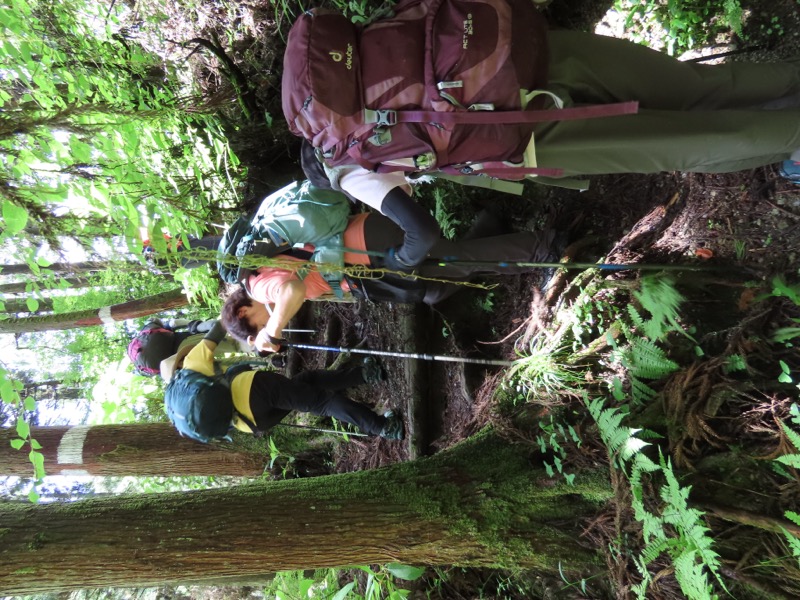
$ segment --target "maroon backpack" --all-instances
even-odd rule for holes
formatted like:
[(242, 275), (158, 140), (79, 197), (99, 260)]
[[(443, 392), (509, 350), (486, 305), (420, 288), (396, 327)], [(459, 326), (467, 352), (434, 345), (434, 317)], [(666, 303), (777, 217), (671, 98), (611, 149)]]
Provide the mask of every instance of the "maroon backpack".
[(520, 163), (536, 122), (635, 113), (636, 103), (542, 110), (542, 99), (535, 99), (522, 111), (520, 90), (541, 90), (547, 82), (547, 51), (545, 22), (530, 0), (400, 0), (392, 14), (361, 29), (339, 13), (316, 9), (303, 14), (291, 28), (284, 57), (282, 88), (283, 111), (292, 132), (310, 141), (330, 166), (358, 164), (371, 171), (436, 171), (454, 174), (470, 173), (480, 163), (484, 174), (500, 177), (520, 177), (530, 173), (558, 176), (561, 170), (508, 167), (507, 162)]

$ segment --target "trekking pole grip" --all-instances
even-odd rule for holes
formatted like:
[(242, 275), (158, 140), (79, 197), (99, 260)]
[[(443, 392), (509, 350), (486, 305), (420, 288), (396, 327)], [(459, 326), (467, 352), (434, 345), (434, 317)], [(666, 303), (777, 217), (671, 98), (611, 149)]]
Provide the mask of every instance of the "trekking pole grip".
[(288, 340), (284, 338), (276, 337), (274, 337), (268, 334), (267, 336), (270, 342), (275, 345), (284, 346), (288, 345)]

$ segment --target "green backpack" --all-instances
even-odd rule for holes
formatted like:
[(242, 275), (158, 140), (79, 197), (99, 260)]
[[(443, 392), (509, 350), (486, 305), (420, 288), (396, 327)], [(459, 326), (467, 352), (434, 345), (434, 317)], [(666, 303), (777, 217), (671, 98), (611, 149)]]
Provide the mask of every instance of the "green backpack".
[[(228, 230), (221, 241), (218, 250), (217, 268), (222, 279), (228, 283), (242, 283), (257, 268), (253, 263), (242, 265), (244, 257), (272, 257), (298, 244), (310, 244), (316, 247), (311, 259), (316, 262), (343, 266), (343, 233), (347, 225), (350, 212), (350, 202), (343, 193), (314, 187), (309, 181), (293, 183), (273, 193), (263, 200), (255, 213), (240, 217)], [(341, 279), (341, 272), (322, 273), (338, 296), (341, 292), (338, 284)]]

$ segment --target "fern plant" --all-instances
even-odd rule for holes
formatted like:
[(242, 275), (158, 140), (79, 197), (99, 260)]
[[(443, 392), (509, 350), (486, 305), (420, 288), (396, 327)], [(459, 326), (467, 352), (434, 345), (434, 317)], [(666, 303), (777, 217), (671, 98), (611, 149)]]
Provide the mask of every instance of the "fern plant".
[[(585, 396), (584, 401), (614, 462), (628, 478), (631, 488), (632, 506), (635, 518), (641, 522), (645, 546), (634, 562), (643, 579), (633, 589), (638, 598), (644, 599), (651, 579), (647, 566), (665, 552), (671, 559), (675, 569), (675, 576), (685, 596), (692, 600), (708, 600), (715, 597), (709, 575), (713, 575), (724, 590), (724, 585), (719, 574), (719, 556), (712, 548), (712, 540), (702, 519), (703, 513), (688, 506), (689, 487), (681, 486), (671, 466), (671, 462), (661, 455), (657, 464), (640, 451), (649, 444), (636, 436), (645, 432), (623, 425), (626, 412), (618, 407), (605, 407), (601, 397), (590, 400)], [(645, 507), (642, 477), (646, 474), (660, 474), (665, 481), (660, 490), (662, 506), (659, 514), (652, 513)]]
[[(782, 455), (774, 460), (779, 465), (775, 465), (776, 471), (790, 479), (795, 479), (783, 467), (783, 465), (793, 468), (800, 468), (800, 435), (782, 420), (781, 425), (783, 431), (792, 445), (798, 452)], [(800, 538), (782, 526), (781, 531), (788, 544), (793, 556), (798, 560), (800, 566)], [(790, 414), (789, 421), (796, 427), (800, 427), (800, 409), (797, 404), (793, 404), (790, 408)], [(784, 516), (790, 521), (796, 525), (800, 526), (800, 515), (792, 511), (785, 511)]]
[(620, 317), (615, 321), (615, 326), (623, 335), (623, 341), (608, 340), (613, 349), (611, 359), (625, 368), (630, 382), (632, 399), (636, 403), (643, 403), (652, 399), (657, 393), (642, 380), (658, 380), (677, 370), (679, 365), (667, 356), (666, 351), (656, 343), (664, 340), (671, 332), (678, 332), (694, 341), (690, 334), (678, 322), (679, 308), (684, 299), (675, 287), (674, 280), (670, 275), (654, 274), (642, 277), (639, 290), (632, 292), (641, 309), (630, 303), (625, 314), (627, 320)]

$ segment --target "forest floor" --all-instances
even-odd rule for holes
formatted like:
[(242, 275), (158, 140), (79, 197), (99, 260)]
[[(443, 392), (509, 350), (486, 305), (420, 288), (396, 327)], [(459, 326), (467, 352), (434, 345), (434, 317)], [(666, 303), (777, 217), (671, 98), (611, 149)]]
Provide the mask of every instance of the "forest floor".
[[(795, 278), (800, 271), (800, 188), (780, 178), (774, 165), (743, 172), (721, 175), (671, 173), (595, 177), (587, 192), (538, 187), (521, 198), (464, 192), (464, 201), (457, 218), (465, 229), (473, 215), (486, 206), (508, 216), (516, 229), (536, 229), (544, 224), (571, 225), (572, 240), (593, 240), (590, 248), (572, 258), (623, 263), (734, 265), (740, 270), (728, 283), (744, 312), (754, 296), (753, 288), (741, 286), (746, 280), (757, 288), (779, 273)], [(465, 290), (436, 308), (355, 303), (316, 304), (303, 319), (321, 333), (308, 343), (472, 358), (515, 359), (517, 342), (546, 318), (541, 272), (491, 279), (492, 290)], [(354, 396), (378, 407), (403, 410), (410, 436), (405, 443), (355, 438), (337, 446), (333, 470), (344, 471), (371, 468), (439, 451), (463, 439), (494, 418), (491, 399), (502, 377), (501, 370), (476, 364), (384, 358), (388, 380)], [(168, 22), (163, 25), (174, 29), (173, 39), (229, 39), (229, 54), (250, 82), (254, 101), (263, 114), (281, 115), (278, 92), (281, 46), (267, 40), (273, 31), (287, 31), (291, 17), (278, 14), (269, 0), (251, 0), (234, 15), (209, 2), (199, 5), (200, 22)], [(800, 16), (796, 0), (763, 0), (747, 4), (753, 13), (745, 25), (748, 41), (733, 40), (736, 45), (760, 48), (734, 60), (770, 61), (800, 55)], [(297, 169), (296, 144), (282, 132), (277, 115), (275, 127), (257, 141), (241, 137), (237, 151), (250, 170), (254, 197), (275, 183), (275, 171)], [(603, 19), (610, 3), (593, 0), (556, 0), (546, 12), (553, 26), (590, 30)], [(727, 286), (723, 276), (702, 273), (693, 278), (692, 312), (695, 319), (714, 320), (715, 295)], [(193, 57), (193, 70), (212, 99), (229, 94), (229, 76), (214, 56), (204, 53)], [(451, 581), (442, 597), (472, 598), (485, 572)], [(297, 358), (296, 368), (329, 366), (335, 355), (307, 351)], [(767, 30), (777, 16), (781, 31)], [(561, 283), (574, 272), (560, 272)], [(487, 587), (482, 597), (493, 597)]]

